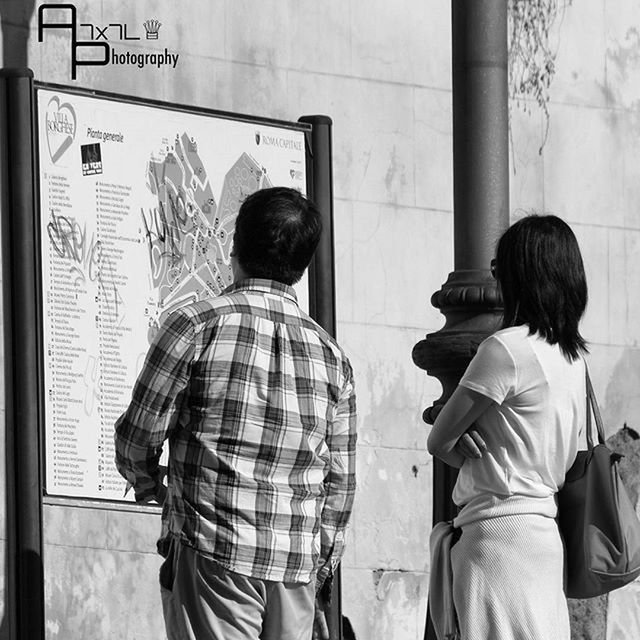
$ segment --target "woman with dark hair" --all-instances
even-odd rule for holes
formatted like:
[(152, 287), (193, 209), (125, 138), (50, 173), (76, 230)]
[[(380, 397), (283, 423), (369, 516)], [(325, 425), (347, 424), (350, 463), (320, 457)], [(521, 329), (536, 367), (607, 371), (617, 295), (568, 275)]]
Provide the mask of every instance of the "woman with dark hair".
[(585, 366), (582, 356), (588, 349), (577, 327), (587, 304), (587, 286), (581, 254), (571, 227), (557, 217), (531, 215), (515, 223), (501, 236), (491, 268), (504, 298), (503, 327), (482, 343), (455, 391), (440, 413), (428, 438), (428, 451), (460, 470), (452, 498), (460, 509), (453, 525), (461, 528), (461, 537), (451, 550), (454, 599), (462, 640), (570, 640), (568, 611), (563, 589), (564, 549), (556, 522), (557, 506), (555, 497), (577, 453), (586, 411)]

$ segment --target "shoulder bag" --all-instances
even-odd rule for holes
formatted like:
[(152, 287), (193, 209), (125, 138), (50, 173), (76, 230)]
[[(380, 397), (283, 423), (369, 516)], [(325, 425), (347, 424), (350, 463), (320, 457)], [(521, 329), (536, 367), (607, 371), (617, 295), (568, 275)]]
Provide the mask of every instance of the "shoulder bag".
[[(599, 409), (587, 370), (586, 375), (587, 416), (586, 427), (588, 450), (578, 452), (576, 460), (566, 475), (565, 483), (558, 494), (558, 517), (559, 527), (566, 546), (566, 595), (570, 598), (589, 598), (601, 595), (628, 584), (640, 575), (640, 522), (619, 475), (618, 462), (622, 456), (608, 449), (604, 443), (604, 429)], [(594, 447), (592, 414), (596, 422), (598, 442)]]

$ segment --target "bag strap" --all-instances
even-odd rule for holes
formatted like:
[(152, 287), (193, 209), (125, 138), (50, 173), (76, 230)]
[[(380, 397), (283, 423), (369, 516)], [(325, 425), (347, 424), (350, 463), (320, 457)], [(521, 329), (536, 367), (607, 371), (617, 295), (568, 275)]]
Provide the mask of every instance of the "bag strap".
[(586, 430), (588, 449), (594, 449), (592, 416), (595, 418), (598, 441), (601, 445), (605, 443), (604, 428), (602, 419), (589, 374), (587, 365), (585, 360), (586, 394), (586, 417), (587, 421)]

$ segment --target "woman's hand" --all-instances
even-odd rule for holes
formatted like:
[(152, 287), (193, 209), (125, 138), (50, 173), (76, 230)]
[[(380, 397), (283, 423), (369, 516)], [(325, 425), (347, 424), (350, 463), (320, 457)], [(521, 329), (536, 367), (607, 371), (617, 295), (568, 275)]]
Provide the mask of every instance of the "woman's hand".
[(493, 404), (493, 400), (477, 392), (464, 387), (458, 386), (450, 398), (437, 416), (433, 427), (427, 439), (427, 447), (429, 452), (451, 466), (460, 468), (465, 461), (470, 458), (478, 458), (477, 453), (487, 449), (484, 441), (475, 428), (476, 420)]
[(467, 459), (477, 459), (482, 457), (483, 453), (487, 450), (487, 446), (479, 432), (474, 429), (468, 429), (458, 440), (454, 448), (455, 451)]

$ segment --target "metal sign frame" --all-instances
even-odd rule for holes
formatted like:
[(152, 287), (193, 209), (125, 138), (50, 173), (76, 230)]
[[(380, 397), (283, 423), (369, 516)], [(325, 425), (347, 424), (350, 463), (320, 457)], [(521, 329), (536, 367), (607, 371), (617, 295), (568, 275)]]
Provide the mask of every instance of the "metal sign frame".
[[(0, 69), (0, 192), (2, 219), (3, 301), (4, 307), (7, 488), (7, 521), (8, 555), (7, 613), (12, 637), (22, 640), (44, 639), (44, 577), (42, 559), (42, 503), (94, 508), (141, 509), (109, 500), (88, 500), (80, 498), (54, 498), (44, 495), (44, 388), (43, 313), (41, 263), (39, 174), (36, 90), (45, 89), (191, 113), (301, 130), (306, 134), (307, 190), (322, 212), (324, 229), (319, 248), (309, 271), (309, 295), (310, 313), (330, 334), (335, 335), (335, 278), (333, 256), (333, 205), (331, 161), (331, 120), (325, 116), (308, 116), (295, 123), (169, 103), (34, 81), (32, 71), (28, 69)], [(340, 597), (340, 576), (334, 584), (332, 602), (325, 607), (331, 640), (342, 638)]]

